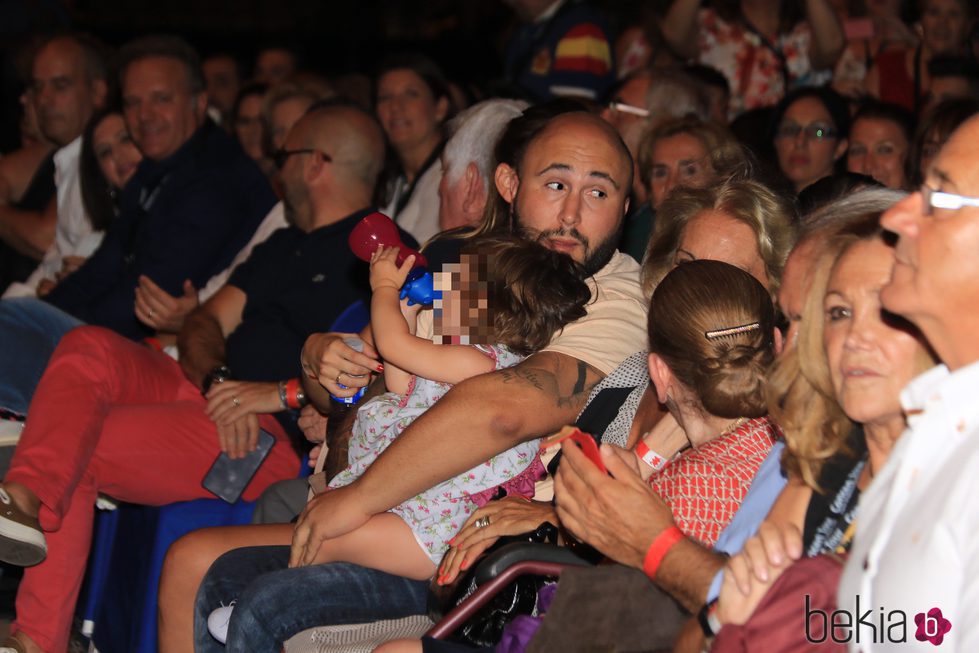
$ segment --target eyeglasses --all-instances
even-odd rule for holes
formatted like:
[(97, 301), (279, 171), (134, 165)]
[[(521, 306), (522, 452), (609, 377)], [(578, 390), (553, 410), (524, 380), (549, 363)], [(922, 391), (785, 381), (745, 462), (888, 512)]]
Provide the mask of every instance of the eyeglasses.
[(783, 139), (795, 139), (803, 132), (808, 140), (821, 141), (837, 137), (838, 133), (835, 129), (827, 125), (819, 123), (813, 123), (803, 127), (795, 123), (783, 123), (778, 126), (775, 133), (776, 138)]
[(613, 111), (629, 114), (643, 118), (649, 117), (650, 112), (646, 109), (627, 104), (619, 101), (613, 100), (606, 105)]
[(301, 154), (315, 153), (320, 155), (325, 162), (332, 162), (332, 158), (325, 153), (313, 148), (307, 148), (291, 150), (282, 149), (280, 148), (272, 153), (271, 157), (274, 164), (277, 169), (281, 170), (290, 156)]
[(925, 215), (932, 216), (934, 208), (949, 210), (958, 210), (966, 206), (973, 207), (979, 207), (979, 197), (972, 197), (940, 191), (923, 184), (920, 190), (923, 198)]

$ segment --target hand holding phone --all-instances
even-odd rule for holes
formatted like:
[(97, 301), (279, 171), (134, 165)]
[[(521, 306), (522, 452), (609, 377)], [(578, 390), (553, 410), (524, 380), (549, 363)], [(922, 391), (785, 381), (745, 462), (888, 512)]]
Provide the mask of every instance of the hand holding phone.
[(588, 459), (592, 461), (603, 473), (608, 473), (606, 468), (602, 460), (598, 446), (592, 436), (581, 431), (578, 427), (566, 426), (555, 434), (545, 439), (540, 446), (541, 451), (557, 446), (562, 442), (569, 439), (578, 445)]
[(265, 430), (260, 430), (257, 447), (242, 458), (231, 459), (226, 452), (222, 452), (216, 459), (202, 482), (203, 487), (228, 503), (235, 503), (239, 498), (269, 453), (275, 442), (275, 438)]

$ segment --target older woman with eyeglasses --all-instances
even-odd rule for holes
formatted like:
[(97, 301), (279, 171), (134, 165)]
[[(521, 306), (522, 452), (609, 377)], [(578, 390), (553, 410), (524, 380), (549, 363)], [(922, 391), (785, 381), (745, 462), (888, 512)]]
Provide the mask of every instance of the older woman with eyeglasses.
[(740, 145), (728, 129), (715, 123), (690, 116), (662, 121), (645, 133), (638, 145), (638, 180), (648, 197), (648, 203), (626, 223), (620, 245), (621, 250), (642, 261), (647, 248), (655, 219), (655, 213), (675, 188), (702, 188), (738, 174), (747, 174), (752, 164), (747, 150)]

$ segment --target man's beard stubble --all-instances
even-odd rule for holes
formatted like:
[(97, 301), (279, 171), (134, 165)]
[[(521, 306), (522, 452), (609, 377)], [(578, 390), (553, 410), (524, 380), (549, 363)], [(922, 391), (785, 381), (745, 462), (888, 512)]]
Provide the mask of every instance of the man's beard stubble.
[(543, 244), (545, 240), (552, 237), (573, 238), (582, 244), (585, 252), (585, 259), (581, 264), (588, 277), (593, 276), (609, 262), (617, 249), (624, 223), (620, 222), (619, 227), (593, 249), (588, 238), (575, 229), (559, 229), (536, 232), (524, 226), (520, 217), (514, 210), (513, 222), (519, 235), (524, 238)]

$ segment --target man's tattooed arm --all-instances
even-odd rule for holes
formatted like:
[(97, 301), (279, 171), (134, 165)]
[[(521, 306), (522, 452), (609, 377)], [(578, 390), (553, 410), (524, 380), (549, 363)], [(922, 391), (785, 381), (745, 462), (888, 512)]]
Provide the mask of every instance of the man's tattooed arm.
[(378, 514), (443, 481), (465, 471), (518, 444), (549, 434), (574, 421), (586, 402), (591, 390), (605, 375), (571, 356), (552, 352), (538, 352), (514, 367), (473, 377), (458, 384), (409, 426), (345, 493), (356, 496), (359, 508), (369, 514)]
[(582, 361), (558, 354), (539, 354), (526, 362), (512, 368), (505, 369), (500, 372), (502, 383), (509, 385), (528, 385), (554, 400), (556, 407), (580, 410), (584, 405), (593, 387), (604, 377), (601, 373)]

